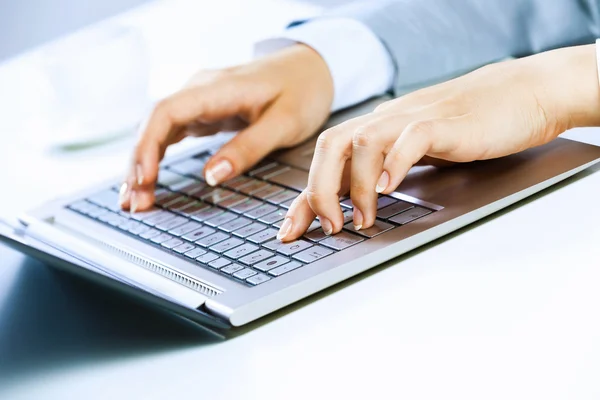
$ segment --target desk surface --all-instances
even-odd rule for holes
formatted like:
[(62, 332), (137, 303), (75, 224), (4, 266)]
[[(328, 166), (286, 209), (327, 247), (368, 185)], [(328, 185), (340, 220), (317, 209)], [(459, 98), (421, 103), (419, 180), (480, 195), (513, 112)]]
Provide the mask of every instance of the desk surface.
[[(233, 340), (218, 342), (175, 319), (61, 273), (9, 249), (0, 246), (0, 399), (136, 398), (300, 399), (315, 398), (500, 399), (599, 399), (600, 392), (596, 377), (600, 376), (600, 230), (600, 173), (593, 170), (494, 216), (337, 287)], [(172, 90), (199, 65), (233, 62), (232, 53), (248, 58), (250, 41), (277, 31), (291, 17), (313, 12), (312, 6), (263, 0), (251, 2), (229, 0), (207, 2), (183, 1), (158, 2), (121, 16), (121, 20), (144, 31), (155, 55), (153, 86), (156, 97)], [(18, 123), (7, 125), (12, 138), (0, 148), (0, 178), (3, 184), (2, 209), (18, 209), (121, 172), (129, 153), (127, 142), (84, 153), (59, 157), (44, 151), (43, 130), (13, 131)], [(35, 51), (0, 66), (0, 105), (16, 116), (24, 93), (35, 69)], [(583, 130), (566, 135), (600, 145), (600, 131)], [(220, 47), (194, 32), (196, 28), (219, 33)], [(177, 58), (174, 47), (161, 35), (183, 38)], [(190, 56), (186, 42), (204, 50), (201, 55)], [(170, 22), (173, 29), (156, 30), (157, 21)], [(199, 15), (206, 25), (190, 22)], [(223, 20), (238, 28), (226, 28)]]

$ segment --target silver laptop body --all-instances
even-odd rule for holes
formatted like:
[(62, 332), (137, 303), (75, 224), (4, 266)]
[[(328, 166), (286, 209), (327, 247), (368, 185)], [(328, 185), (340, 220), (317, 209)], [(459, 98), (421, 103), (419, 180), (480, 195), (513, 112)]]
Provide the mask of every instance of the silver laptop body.
[[(351, 227), (351, 205), (348, 199), (341, 199), (341, 207), (347, 211), (348, 229), (332, 237), (326, 237), (316, 223), (303, 239), (290, 244), (279, 244), (274, 236), (290, 202), (306, 183), (315, 141), (311, 140), (294, 148), (274, 154), (243, 177), (232, 181), (215, 190), (206, 187), (201, 178), (203, 162), (224, 140), (217, 136), (213, 141), (162, 163), (156, 210), (131, 216), (118, 210), (116, 198), (119, 179), (44, 205), (20, 217), (18, 223), (0, 223), (0, 238), (14, 247), (56, 266), (140, 298), (207, 327), (221, 330), (244, 325), (456, 230), (523, 199), (589, 167), (600, 160), (600, 148), (564, 139), (502, 159), (459, 165), (450, 168), (416, 167), (393, 195), (380, 197), (377, 226), (356, 234)], [(334, 117), (332, 124), (371, 110), (379, 101), (373, 101)]]

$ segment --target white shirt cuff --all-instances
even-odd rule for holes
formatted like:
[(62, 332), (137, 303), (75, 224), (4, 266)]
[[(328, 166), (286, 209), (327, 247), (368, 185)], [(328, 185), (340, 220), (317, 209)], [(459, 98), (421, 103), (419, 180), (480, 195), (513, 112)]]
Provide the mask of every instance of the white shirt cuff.
[(332, 106), (332, 112), (357, 104), (369, 98), (383, 94), (391, 89), (393, 85), (395, 70), (393, 61), (391, 56), (377, 36), (363, 23), (349, 18), (324, 18), (315, 19), (289, 28), (280, 37), (263, 40), (255, 45), (255, 56), (261, 56), (274, 52), (288, 46), (298, 43), (302, 43), (311, 47), (320, 54), (327, 64), (332, 75), (334, 86), (334, 98)]

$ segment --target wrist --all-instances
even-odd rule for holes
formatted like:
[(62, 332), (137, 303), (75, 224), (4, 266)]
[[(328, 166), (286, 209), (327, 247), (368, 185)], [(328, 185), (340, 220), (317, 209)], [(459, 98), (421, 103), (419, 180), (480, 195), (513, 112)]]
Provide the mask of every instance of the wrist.
[(555, 66), (547, 77), (554, 110), (559, 119), (559, 123), (565, 130), (578, 127), (591, 126), (600, 126), (600, 85), (598, 77), (598, 69), (595, 45), (586, 45), (567, 48), (549, 52), (550, 57), (543, 61)]

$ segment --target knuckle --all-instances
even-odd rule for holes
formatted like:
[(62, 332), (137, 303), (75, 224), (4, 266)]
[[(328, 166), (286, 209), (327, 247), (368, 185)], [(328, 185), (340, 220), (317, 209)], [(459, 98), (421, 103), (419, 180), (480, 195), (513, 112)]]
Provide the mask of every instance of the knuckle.
[(352, 141), (354, 147), (368, 147), (370, 142), (371, 137), (376, 135), (376, 128), (372, 125), (364, 125), (359, 127), (355, 130), (353, 134)]
[(334, 127), (328, 129), (319, 135), (316, 146), (319, 150), (325, 151), (332, 148), (335, 148), (339, 142), (339, 138), (341, 137), (341, 127)]
[(311, 188), (306, 190), (305, 195), (307, 201), (311, 208), (316, 211), (316, 210), (321, 209), (320, 208), (324, 202), (325, 196), (317, 190), (313, 188)]
[(434, 125), (432, 121), (426, 120), (421, 121), (416, 121), (412, 122), (407, 126), (403, 135), (407, 135), (407, 139), (418, 140), (420, 141), (423, 140), (430, 142), (433, 133)]
[(394, 106), (395, 102), (394, 100), (389, 100), (391, 101), (387, 101), (379, 105), (375, 108), (373, 112), (375, 113), (379, 113), (384, 112), (388, 110)]

